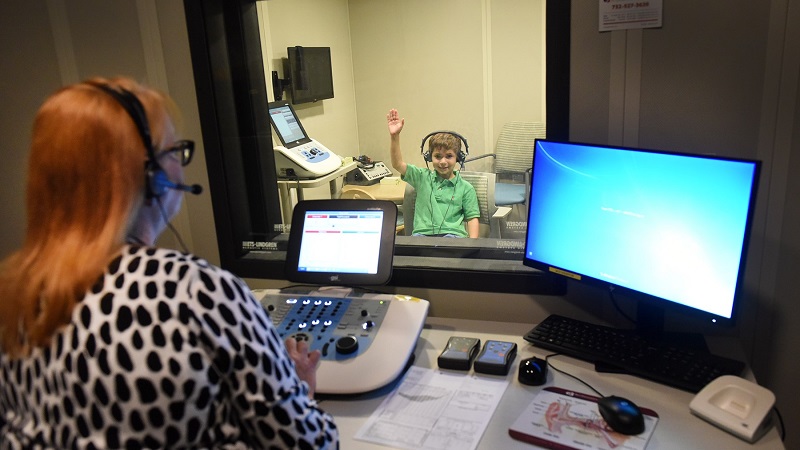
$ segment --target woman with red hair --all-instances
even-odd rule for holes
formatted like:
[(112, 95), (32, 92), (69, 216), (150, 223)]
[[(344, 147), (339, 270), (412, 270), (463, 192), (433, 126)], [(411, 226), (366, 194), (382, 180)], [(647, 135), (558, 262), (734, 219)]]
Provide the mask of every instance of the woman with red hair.
[(319, 352), (309, 352), (307, 344), (281, 340), (264, 309), (239, 278), (191, 254), (154, 247), (154, 241), (182, 206), (183, 166), (191, 161), (195, 143), (177, 139), (175, 127), (177, 112), (168, 96), (126, 78), (106, 79), (97, 78), (60, 89), (46, 100), (35, 117), (27, 186), (27, 231), (22, 247), (0, 265), (0, 423), (3, 448), (80, 448), (229, 447), (336, 448), (339, 437), (332, 417), (319, 409), (313, 398)]

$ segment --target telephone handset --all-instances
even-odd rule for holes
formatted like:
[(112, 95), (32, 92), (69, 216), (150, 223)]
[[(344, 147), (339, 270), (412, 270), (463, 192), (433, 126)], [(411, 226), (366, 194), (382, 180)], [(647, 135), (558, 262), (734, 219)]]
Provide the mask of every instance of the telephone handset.
[(369, 156), (365, 155), (360, 155), (356, 157), (355, 156), (354, 160), (357, 164), (359, 168), (368, 169), (370, 169), (374, 167), (375, 163)]
[(391, 171), (382, 161), (374, 161), (369, 157), (365, 155), (361, 155), (354, 158), (357, 163), (357, 167), (348, 173), (345, 180), (347, 184), (364, 185), (370, 185), (378, 183), (382, 178), (393, 175)]

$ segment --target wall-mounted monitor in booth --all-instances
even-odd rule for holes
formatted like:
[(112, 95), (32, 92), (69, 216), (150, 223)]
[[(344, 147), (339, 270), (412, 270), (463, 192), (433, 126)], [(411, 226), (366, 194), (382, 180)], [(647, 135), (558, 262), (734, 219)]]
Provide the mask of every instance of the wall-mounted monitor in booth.
[(334, 97), (334, 92), (331, 57), (331, 47), (309, 47), (296, 46), (287, 48), (288, 58), (284, 60), (284, 73), (286, 78), (280, 79), (276, 71), (272, 71), (272, 79), (275, 102), (283, 99), (283, 90), (288, 88), (291, 95), (291, 104), (299, 104), (315, 102)]

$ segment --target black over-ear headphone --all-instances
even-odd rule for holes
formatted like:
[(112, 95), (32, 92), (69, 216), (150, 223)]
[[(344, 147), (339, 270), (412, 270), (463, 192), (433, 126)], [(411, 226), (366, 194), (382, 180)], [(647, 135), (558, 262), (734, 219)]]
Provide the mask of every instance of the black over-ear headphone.
[(127, 111), (137, 128), (144, 144), (147, 154), (147, 159), (145, 163), (145, 182), (146, 198), (150, 199), (161, 197), (169, 188), (198, 194), (202, 191), (202, 187), (198, 185), (188, 185), (172, 182), (157, 161), (149, 126), (143, 105), (133, 93), (121, 87), (116, 89), (104, 84), (91, 84), (110, 95)]
[(462, 166), (463, 166), (469, 153), (469, 149), (467, 141), (463, 136), (455, 132), (449, 131), (434, 131), (424, 137), (421, 143), (420, 150), (423, 157), (426, 162), (432, 162), (432, 155), (430, 150), (425, 150), (425, 143), (430, 137), (440, 133), (449, 134), (459, 139), (464, 145), (464, 149), (460, 150), (457, 155), (457, 162)]

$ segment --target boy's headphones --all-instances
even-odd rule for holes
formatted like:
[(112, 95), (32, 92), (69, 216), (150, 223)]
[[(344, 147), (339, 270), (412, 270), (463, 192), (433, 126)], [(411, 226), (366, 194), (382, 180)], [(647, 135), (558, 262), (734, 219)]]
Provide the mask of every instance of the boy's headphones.
[(469, 153), (469, 149), (467, 141), (462, 135), (451, 131), (435, 131), (430, 133), (424, 137), (421, 143), (420, 150), (423, 157), (426, 162), (432, 162), (432, 155), (430, 150), (425, 151), (425, 143), (430, 137), (440, 133), (449, 134), (459, 139), (464, 145), (464, 149), (460, 149), (457, 155), (457, 162), (462, 166), (463, 166)]
[(104, 84), (91, 84), (110, 95), (124, 108), (132, 119), (138, 130), (144, 144), (147, 154), (147, 160), (145, 164), (145, 187), (147, 199), (157, 198), (164, 194), (169, 188), (181, 189), (183, 185), (175, 183), (169, 180), (166, 173), (157, 161), (148, 123), (143, 105), (133, 93), (121, 87), (116, 89)]

